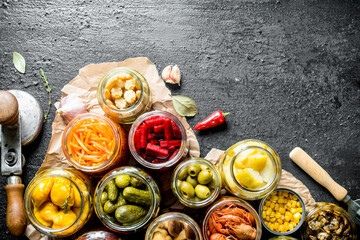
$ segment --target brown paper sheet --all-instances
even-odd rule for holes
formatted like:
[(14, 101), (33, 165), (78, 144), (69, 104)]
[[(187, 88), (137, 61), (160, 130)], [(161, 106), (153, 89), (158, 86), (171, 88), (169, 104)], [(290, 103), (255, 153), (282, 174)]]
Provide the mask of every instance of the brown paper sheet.
[[(172, 104), (172, 100), (170, 96), (170, 90), (166, 87), (164, 82), (160, 77), (156, 67), (149, 59), (143, 57), (127, 59), (121, 62), (113, 62), (88, 65), (80, 69), (78, 75), (66, 85), (62, 88), (62, 98), (70, 94), (75, 94), (84, 99), (87, 104), (89, 112), (105, 115), (98, 103), (96, 96), (96, 92), (98, 84), (102, 77), (110, 70), (117, 67), (128, 67), (133, 68), (140, 72), (148, 81), (152, 95), (151, 94), (153, 104), (152, 109), (157, 110), (162, 110), (170, 112), (177, 116), (185, 126), (188, 140), (187, 145), (187, 158), (196, 157), (200, 157), (200, 151), (199, 144), (193, 131), (187, 122), (185, 118), (177, 114)], [(60, 115), (57, 112), (52, 127), (52, 137), (43, 163), (39, 170), (41, 171), (47, 168), (54, 168), (56, 167), (65, 168), (70, 166), (67, 162), (61, 147), (61, 137), (66, 125)], [(306, 204), (315, 202), (307, 188), (291, 174), (283, 170), (279, 186), (293, 189), (302, 197)], [(29, 224), (27, 227), (25, 234), (30, 240), (45, 240), (50, 238), (40, 233)], [(205, 158), (216, 164), (224, 151), (216, 149), (212, 149)], [(177, 209), (182, 208), (182, 204), (176, 203), (170, 209)], [(58, 108), (59, 101), (54, 105)], [(223, 189), (223, 195), (225, 190)]]

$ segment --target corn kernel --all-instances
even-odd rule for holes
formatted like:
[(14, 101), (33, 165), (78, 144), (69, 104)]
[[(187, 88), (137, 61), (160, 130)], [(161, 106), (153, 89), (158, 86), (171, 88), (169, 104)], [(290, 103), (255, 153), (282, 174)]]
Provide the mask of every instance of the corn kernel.
[(275, 206), (276, 205), (272, 202), (271, 201), (270, 208), (274, 208)]
[(283, 214), (284, 214), (286, 210), (285, 211), (285, 207), (284, 209), (283, 207), (279, 209), (279, 212)]

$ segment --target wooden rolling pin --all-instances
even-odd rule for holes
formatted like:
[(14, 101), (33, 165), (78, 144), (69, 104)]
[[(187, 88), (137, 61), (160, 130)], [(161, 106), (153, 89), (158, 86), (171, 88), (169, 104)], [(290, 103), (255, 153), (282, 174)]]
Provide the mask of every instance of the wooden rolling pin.
[(329, 174), (317, 163), (302, 149), (297, 147), (291, 151), (289, 155), (292, 160), (293, 161), (308, 174), (316, 181), (324, 187), (329, 190), (332, 195), (339, 201), (342, 201), (346, 196), (348, 192), (347, 190), (333, 180)]

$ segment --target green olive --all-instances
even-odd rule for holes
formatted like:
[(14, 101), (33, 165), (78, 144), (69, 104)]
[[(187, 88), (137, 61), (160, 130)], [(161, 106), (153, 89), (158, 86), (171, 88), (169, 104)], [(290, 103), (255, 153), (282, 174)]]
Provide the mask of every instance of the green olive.
[(116, 208), (114, 203), (109, 200), (107, 200), (104, 205), (103, 208), (104, 212), (109, 214), (115, 212)]
[(209, 170), (211, 169), (207, 166), (203, 164), (201, 165), (200, 166), (200, 167), (202, 171), (205, 170)]
[(195, 188), (198, 183), (196, 179), (196, 177), (191, 177), (190, 175), (186, 178), (186, 182), (190, 183), (194, 188)]
[(205, 185), (211, 182), (213, 178), (213, 173), (209, 170), (203, 170), (198, 174), (197, 179), (199, 183)]
[(195, 195), (195, 191), (193, 186), (189, 183), (185, 181), (183, 181), (181, 185), (181, 192), (184, 197), (190, 199), (194, 197)]
[(108, 193), (105, 191), (104, 190), (101, 194), (100, 199), (101, 206), (102, 204), (103, 206), (108, 199)]
[(210, 191), (208, 187), (200, 184), (198, 184), (195, 188), (195, 190), (196, 196), (200, 198), (201, 199), (205, 199), (209, 197), (210, 195)]
[(176, 182), (176, 186), (180, 191), (181, 185), (183, 181), (179, 180), (177, 180)]
[(192, 164), (188, 166), (188, 174), (193, 177), (197, 176), (198, 174), (201, 170), (201, 168), (199, 164)]
[(207, 185), (208, 188), (211, 189), (215, 189), (216, 183), (215, 185), (215, 181), (213, 178), (212, 181), (210, 181)]
[(129, 186), (131, 179), (132, 178), (128, 175), (123, 174), (118, 176), (115, 179), (115, 183), (118, 188), (124, 188), (128, 186)]
[(138, 188), (142, 186), (143, 185), (144, 185), (143, 181), (135, 177), (131, 177), (131, 181), (130, 182), (133, 187)]
[(191, 200), (195, 202), (198, 202), (203, 200), (196, 196), (191, 199)]
[(181, 180), (185, 180), (187, 178), (188, 172), (187, 174), (188, 169), (187, 166), (185, 167), (183, 167), (180, 171), (178, 175), (178, 179)]

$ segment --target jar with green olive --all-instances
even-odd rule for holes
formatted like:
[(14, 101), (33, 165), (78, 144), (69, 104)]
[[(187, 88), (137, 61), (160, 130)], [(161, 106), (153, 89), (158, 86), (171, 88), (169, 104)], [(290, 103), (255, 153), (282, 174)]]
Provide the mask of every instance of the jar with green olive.
[(221, 179), (220, 174), (215, 166), (209, 161), (204, 159), (199, 158), (195, 158), (183, 162), (178, 165), (174, 171), (172, 175), (171, 186), (173, 192), (180, 202), (186, 206), (193, 208), (199, 208), (204, 207), (212, 203), (219, 195), (221, 188)]

